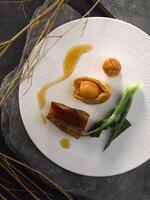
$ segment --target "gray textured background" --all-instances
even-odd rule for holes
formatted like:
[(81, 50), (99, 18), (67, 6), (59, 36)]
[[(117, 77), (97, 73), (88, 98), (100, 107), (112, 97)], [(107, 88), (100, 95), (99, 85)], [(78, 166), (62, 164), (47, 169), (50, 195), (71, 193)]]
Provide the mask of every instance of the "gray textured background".
[[(106, 8), (113, 14), (113, 16), (117, 18), (133, 24), (140, 28), (149, 34), (150, 34), (150, 0), (101, 0), (101, 1)], [(97, 0), (92, 0), (95, 1)]]

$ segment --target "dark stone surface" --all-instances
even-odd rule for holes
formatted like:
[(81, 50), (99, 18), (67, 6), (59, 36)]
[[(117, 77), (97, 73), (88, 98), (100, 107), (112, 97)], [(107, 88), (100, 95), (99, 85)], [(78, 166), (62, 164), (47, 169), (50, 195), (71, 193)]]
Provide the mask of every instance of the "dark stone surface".
[[(69, 0), (68, 3), (70, 6), (71, 4), (71, 7), (78, 11), (81, 15), (84, 15), (93, 5), (93, 4), (92, 0), (83, 0), (80, 2), (76, 0)], [(113, 17), (110, 13), (106, 11), (106, 9), (100, 5), (98, 6), (100, 7), (96, 6), (95, 9), (91, 12), (90, 16), (97, 16), (106, 17), (110, 16), (108, 17)]]
[[(123, 20), (132, 24), (135, 25), (143, 30), (147, 33), (150, 34), (150, 1), (148, 0), (109, 0), (101, 0), (101, 2), (110, 12), (113, 16), (119, 19)], [(97, 0), (91, 0), (95, 2)]]
[[(26, 132), (21, 119), (18, 102), (18, 90), (8, 101), (7, 101), (2, 109), (2, 123), (3, 136), (7, 144), (18, 156), (26, 161), (33, 167), (43, 172), (62, 186), (66, 189), (71, 189), (74, 193), (79, 195), (81, 200), (102, 200), (146, 200), (150, 199), (150, 161), (141, 166), (136, 169), (124, 174), (112, 177), (96, 178), (78, 175), (65, 170), (56, 165), (47, 159), (34, 145)], [(69, 12), (71, 11), (71, 18), (75, 17), (76, 18), (80, 16), (76, 13), (72, 14), (73, 9), (67, 11), (67, 15), (65, 18), (66, 22), (70, 16)], [(23, 54), (29, 54), (32, 48), (32, 44), (28, 49), (25, 48)], [(30, 37), (34, 37), (35, 33), (34, 31), (29, 33)], [(57, 26), (64, 22), (59, 20)], [(24, 61), (24, 57), (22, 57), (21, 63), (25, 62)], [(28, 36), (26, 47), (29, 41), (29, 37)], [(5, 80), (7, 81), (8, 76)], [(17, 59), (16, 63), (19, 61)], [(8, 77), (11, 78), (11, 76)]]

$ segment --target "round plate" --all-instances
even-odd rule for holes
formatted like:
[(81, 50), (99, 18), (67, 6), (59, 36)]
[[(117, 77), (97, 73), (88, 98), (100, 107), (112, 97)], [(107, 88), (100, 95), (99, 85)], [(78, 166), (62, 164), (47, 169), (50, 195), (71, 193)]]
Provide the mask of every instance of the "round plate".
[[(29, 91), (23, 96), (29, 85), (27, 80), (20, 84), (19, 95), (19, 100), (21, 115), (26, 129), (30, 137), (39, 150), (52, 161), (58, 165), (68, 170), (79, 174), (91, 176), (106, 176), (119, 174), (132, 169), (140, 165), (150, 158), (150, 128), (149, 124), (150, 118), (150, 78), (150, 40), (148, 35), (136, 27), (122, 21), (114, 19), (97, 17), (88, 19), (86, 27), (83, 34), (83, 28), (86, 23), (86, 19), (73, 21), (65, 24), (52, 31), (46, 39), (40, 53), (41, 58), (35, 68), (32, 80), (32, 85)], [(90, 114), (88, 126), (105, 116), (114, 106), (118, 100), (123, 89), (134, 82), (138, 82), (142, 83), (142, 88), (135, 94), (133, 103), (127, 118), (131, 122), (132, 126), (119, 136), (105, 152), (102, 151), (109, 133), (104, 130), (100, 138), (83, 137), (78, 140), (62, 132), (49, 121), (45, 126), (42, 122), (39, 113), (38, 105), (36, 96), (37, 92), (41, 86), (51, 80), (58, 78), (63, 73), (63, 60), (68, 50), (72, 47), (82, 43), (88, 43), (93, 45), (93, 49), (81, 56), (72, 75), (62, 82), (50, 88), (46, 95), (46, 102), (45, 113), (47, 113), (52, 101), (56, 101), (78, 109), (84, 110)], [(89, 76), (106, 81), (112, 87), (112, 96), (106, 103), (97, 105), (89, 105), (75, 99), (72, 94), (72, 86), (74, 79), (79, 76)], [(122, 63), (122, 70), (119, 76), (112, 78), (107, 77), (104, 73), (101, 66), (103, 60), (108, 57), (115, 57)], [(68, 137), (71, 141), (71, 147), (68, 149), (63, 149), (59, 144), (59, 140), (63, 137)], [(55, 36), (59, 36), (74, 26), (74, 28), (63, 36), (50, 51), (46, 51), (59, 39)], [(40, 43), (35, 49), (35, 51), (42, 47)], [(31, 61), (34, 57), (34, 51), (30, 59)], [(45, 52), (49, 52), (44, 56)]]

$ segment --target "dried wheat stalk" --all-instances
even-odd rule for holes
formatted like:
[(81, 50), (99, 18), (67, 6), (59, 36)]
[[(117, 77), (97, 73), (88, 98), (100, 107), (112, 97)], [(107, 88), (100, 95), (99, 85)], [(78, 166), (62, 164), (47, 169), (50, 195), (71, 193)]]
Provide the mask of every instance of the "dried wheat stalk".
[[(27, 184), (24, 180), (26, 180), (31, 183), (31, 184), (35, 186), (35, 188), (41, 192), (48, 200), (52, 200), (50, 198), (44, 190), (40, 188), (39, 190), (39, 186), (35, 183), (28, 177), (19, 170), (16, 166), (21, 166), (30, 171), (31, 172), (33, 172), (41, 177), (46, 180), (49, 184), (49, 185), (54, 187), (59, 191), (69, 200), (73, 200), (73, 197), (65, 190), (60, 186), (53, 181), (45, 175), (37, 170), (17, 160), (6, 155), (2, 153), (0, 153), (0, 165), (9, 175), (10, 176), (20, 184), (23, 189), (31, 195), (33, 199), (39, 200), (35, 195), (31, 189), (29, 188)], [(7, 188), (3, 185), (2, 187), (6, 189), (8, 191), (6, 192), (12, 193), (12, 191)]]
[(33, 1), (34, 0), (20, 0), (16, 1), (10, 0), (12, 1), (0, 1), (0, 4), (12, 4), (25, 3)]
[[(52, 13), (47, 22), (45, 25), (44, 31), (40, 34), (39, 38), (38, 38), (35, 46), (36, 46), (38, 42), (42, 39), (43, 35), (47, 34), (49, 31), (49, 27), (52, 27), (55, 20), (58, 15), (63, 7), (65, 2), (65, 0), (56, 0), (53, 4), (48, 7), (42, 9), (42, 12), (41, 12), (26, 26), (19, 32), (9, 40), (0, 43), (0, 56), (4, 56), (3, 55), (16, 39), (22, 34), (29, 29), (34, 27), (36, 24), (42, 22), (39, 20), (42, 20), (42, 17), (47, 15), (50, 13)], [(35, 66), (39, 60), (38, 58), (40, 53), (40, 49), (37, 53), (37, 55), (35, 57), (36, 62), (33, 61), (28, 67), (24, 68), (25, 65), (17, 69), (16, 70), (13, 80), (10, 81), (5, 84), (1, 87), (0, 88), (0, 107), (4, 104), (5, 100), (12, 94), (21, 81), (27, 78), (31, 78), (31, 85), (32, 83), (32, 77), (33, 71)], [(82, 21), (82, 19), (89, 16), (91, 12), (100, 1), (101, 0), (97, 0), (97, 1), (92, 7), (92, 8), (88, 10), (85, 14), (77, 23), (67, 30), (60, 36), (58, 36), (58, 38), (56, 41), (48, 50), (43, 56), (55, 46), (61, 39), (64, 36), (69, 32), (78, 24)], [(31, 58), (32, 54), (31, 54), (27, 60), (26, 62), (27, 64), (30, 58)], [(84, 31), (86, 26), (85, 24)], [(42, 58), (43, 57), (39, 58), (42, 59)]]

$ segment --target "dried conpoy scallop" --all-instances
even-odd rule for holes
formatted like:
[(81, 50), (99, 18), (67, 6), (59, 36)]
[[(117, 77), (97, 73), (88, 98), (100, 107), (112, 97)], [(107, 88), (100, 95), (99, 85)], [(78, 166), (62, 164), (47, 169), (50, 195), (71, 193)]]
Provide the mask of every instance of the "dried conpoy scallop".
[(111, 77), (116, 76), (120, 73), (121, 69), (121, 65), (119, 61), (115, 58), (109, 58), (104, 61), (102, 66), (104, 71), (107, 75)]

